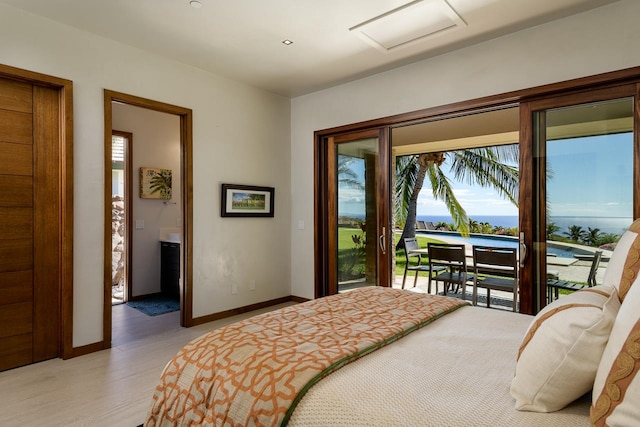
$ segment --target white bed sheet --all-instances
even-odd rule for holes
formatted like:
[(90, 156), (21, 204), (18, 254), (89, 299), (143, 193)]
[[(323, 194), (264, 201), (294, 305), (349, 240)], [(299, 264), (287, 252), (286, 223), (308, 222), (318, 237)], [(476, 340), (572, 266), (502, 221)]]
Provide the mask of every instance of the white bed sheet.
[(561, 411), (545, 414), (516, 411), (509, 389), (515, 367), (517, 351), (527, 327), (533, 318), (529, 316), (479, 307), (463, 307), (427, 326), (338, 370), (312, 387), (299, 403), (290, 419), (289, 426), (549, 426), (588, 426), (590, 397), (586, 396)]

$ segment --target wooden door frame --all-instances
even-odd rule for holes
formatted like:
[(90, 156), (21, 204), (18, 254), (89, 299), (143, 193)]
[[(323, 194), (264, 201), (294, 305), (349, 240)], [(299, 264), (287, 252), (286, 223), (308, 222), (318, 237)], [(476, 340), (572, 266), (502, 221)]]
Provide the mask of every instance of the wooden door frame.
[(60, 271), (60, 329), (58, 344), (58, 356), (67, 359), (75, 356), (73, 344), (73, 202), (73, 81), (0, 64), (0, 77), (4, 77), (54, 89), (57, 93), (60, 110), (59, 119), (60, 125), (59, 152), (61, 160), (57, 171), (60, 184), (60, 191), (58, 195), (60, 206), (61, 233), (59, 237)]
[(180, 120), (181, 181), (183, 232), (181, 249), (184, 257), (184, 264), (180, 303), (180, 325), (186, 327), (193, 326), (192, 295), (193, 257), (193, 157), (192, 139), (193, 114), (191, 109), (177, 106), (139, 97), (105, 89), (104, 94), (104, 154), (105, 158), (104, 221), (104, 303), (102, 348), (110, 348), (112, 335), (111, 282), (112, 257), (111, 252), (111, 164), (112, 102), (120, 102), (129, 105), (178, 116)]
[[(316, 167), (316, 180), (315, 201), (316, 219), (315, 223), (316, 267), (315, 298), (337, 293), (337, 272), (332, 267), (330, 248), (338, 247), (334, 235), (329, 232), (331, 224), (337, 222), (336, 187), (330, 183), (338, 181), (334, 171), (330, 167), (331, 163), (329, 159), (335, 155), (334, 146), (339, 143), (368, 138), (377, 138), (382, 149), (378, 154), (380, 164), (389, 166), (391, 149), (388, 128), (372, 128), (319, 137), (316, 143), (316, 157), (324, 168)], [(391, 228), (390, 213), (391, 206), (389, 197), (385, 196), (389, 194), (388, 172), (381, 171), (377, 184), (376, 203), (383, 208), (378, 214), (380, 225), (386, 232), (385, 240), (387, 249), (385, 254), (381, 256), (379, 246), (376, 242), (378, 263), (378, 278), (380, 286), (390, 286), (392, 277), (389, 249), (393, 243), (393, 232)], [(376, 234), (375, 238), (377, 243), (380, 236)], [(319, 250), (322, 256), (317, 256)]]
[[(585, 93), (597, 89), (617, 86), (624, 84), (640, 84), (640, 66), (625, 69), (504, 93), (395, 115), (316, 131), (314, 133), (314, 180), (315, 202), (314, 211), (315, 249), (314, 253), (315, 279), (315, 298), (322, 296), (326, 293), (327, 273), (326, 257), (325, 250), (327, 246), (326, 236), (325, 213), (327, 186), (325, 176), (327, 165), (325, 153), (329, 137), (343, 133), (374, 129), (389, 129), (400, 126), (405, 126), (427, 120), (442, 119), (466, 113), (518, 105), (522, 107), (523, 103), (561, 95)], [(520, 313), (535, 314), (538, 304), (535, 291), (521, 286)], [(533, 283), (534, 271), (532, 263), (528, 263), (525, 267), (520, 269), (520, 283)], [(640, 176), (634, 176), (634, 201), (640, 200)], [(640, 162), (640, 135), (636, 135), (634, 158), (636, 162)], [(521, 139), (528, 137), (532, 130), (521, 123), (520, 128)], [(533, 224), (529, 220), (520, 218), (520, 230), (525, 230)], [(520, 204), (533, 202), (527, 194), (520, 194)], [(640, 205), (636, 202), (634, 206), (634, 218), (640, 217)], [(528, 173), (531, 165), (521, 165), (521, 174)], [(528, 233), (527, 241), (528, 246), (532, 243), (532, 233)], [(636, 109), (636, 121), (640, 121), (640, 112)], [(636, 102), (636, 107), (640, 107), (640, 103)], [(521, 116), (527, 113), (521, 110)], [(533, 181), (534, 177), (525, 178)]]

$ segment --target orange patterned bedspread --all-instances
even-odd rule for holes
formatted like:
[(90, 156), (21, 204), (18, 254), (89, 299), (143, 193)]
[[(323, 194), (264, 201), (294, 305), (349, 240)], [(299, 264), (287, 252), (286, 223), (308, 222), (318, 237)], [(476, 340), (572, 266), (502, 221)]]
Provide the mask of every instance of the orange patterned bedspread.
[(466, 304), (459, 299), (413, 293), (408, 291), (379, 287), (366, 287), (342, 294), (322, 298), (250, 318), (212, 331), (186, 345), (166, 366), (154, 394), (152, 404), (145, 425), (150, 426), (181, 425), (268, 426), (285, 425), (297, 403), (308, 389), (323, 377), (344, 365), (401, 337)]

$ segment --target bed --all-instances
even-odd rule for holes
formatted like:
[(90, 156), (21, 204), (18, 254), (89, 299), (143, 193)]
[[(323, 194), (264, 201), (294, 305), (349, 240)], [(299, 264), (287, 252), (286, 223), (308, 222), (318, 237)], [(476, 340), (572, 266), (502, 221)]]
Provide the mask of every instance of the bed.
[(289, 426), (323, 426), (332, 425), (369, 426), (373, 425), (432, 426), (588, 426), (589, 400), (587, 396), (564, 410), (552, 414), (516, 411), (509, 391), (515, 368), (516, 353), (526, 329), (531, 322), (531, 316), (510, 313), (506, 311), (467, 306), (449, 314), (394, 343), (342, 368), (316, 384), (298, 405), (290, 421)]
[[(630, 240), (623, 237), (609, 264), (604, 285), (586, 289), (556, 300), (534, 317), (500, 310), (475, 307), (455, 298), (417, 294), (410, 291), (378, 287), (365, 288), (288, 307), (214, 330), (188, 344), (168, 363), (155, 390), (145, 426), (202, 425), (375, 426), (535, 426), (640, 425), (640, 315), (640, 278), (640, 222)], [(303, 339), (295, 341), (291, 335), (299, 335)]]

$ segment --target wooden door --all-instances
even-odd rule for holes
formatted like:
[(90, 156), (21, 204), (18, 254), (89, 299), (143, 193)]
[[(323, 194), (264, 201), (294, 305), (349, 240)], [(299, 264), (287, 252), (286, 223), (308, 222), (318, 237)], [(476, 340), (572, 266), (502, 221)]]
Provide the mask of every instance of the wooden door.
[(56, 89), (34, 85), (26, 82), (0, 78), (0, 371), (11, 368), (56, 357), (60, 354), (61, 336), (61, 214), (60, 198), (61, 186), (59, 175), (61, 156), (61, 131), (59, 98)]
[(325, 296), (363, 286), (391, 286), (391, 263), (393, 235), (390, 225), (388, 137), (384, 128), (327, 137), (323, 155), (326, 160), (323, 180), (326, 190), (322, 192), (322, 208), (320, 229), (322, 246), (319, 250), (323, 258), (320, 262), (326, 267), (316, 283), (316, 296)]
[[(539, 99), (521, 104), (520, 217), (521, 242), (528, 248), (521, 257), (521, 312), (534, 315), (547, 304), (547, 279), (560, 273), (567, 274), (577, 267), (576, 254), (570, 248), (565, 255), (548, 250), (574, 246), (583, 253), (578, 254), (592, 257), (597, 248), (616, 240), (640, 213), (638, 198), (640, 171), (638, 143), (638, 86), (634, 84), (622, 84)], [(574, 273), (575, 279), (559, 279), (586, 282), (587, 272)]]

